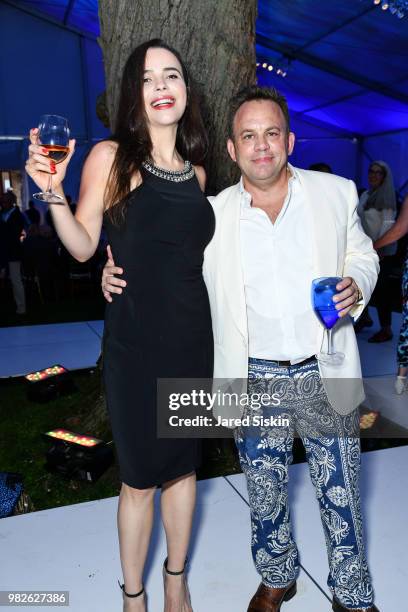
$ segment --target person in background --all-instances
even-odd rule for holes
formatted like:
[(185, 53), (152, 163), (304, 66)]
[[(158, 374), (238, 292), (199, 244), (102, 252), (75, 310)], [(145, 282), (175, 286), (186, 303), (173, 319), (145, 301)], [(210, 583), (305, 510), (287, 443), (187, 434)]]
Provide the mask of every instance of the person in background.
[(318, 162), (320, 163), (315, 163), (309, 166), (309, 170), (323, 172), (331, 174), (333, 174), (333, 170), (332, 170), (331, 166), (324, 162)]
[(49, 301), (55, 297), (55, 283), (58, 276), (58, 256), (55, 239), (53, 239), (52, 230), (46, 225), (41, 225), (34, 223), (27, 228), (27, 235), (22, 244), (22, 262), (26, 279), (30, 281), (36, 280), (41, 296), (45, 301)]
[(21, 273), (21, 262), (22, 250), (21, 239), (24, 228), (24, 217), (16, 205), (16, 195), (11, 191), (9, 191), (1, 197), (1, 220), (2, 228), (1, 235), (4, 242), (4, 259), (7, 264), (12, 287), (13, 295), (16, 305), (16, 315), (26, 315), (26, 299), (24, 286)]
[[(396, 199), (393, 178), (389, 167), (384, 161), (373, 161), (370, 166), (368, 172), (369, 189), (361, 194), (358, 209), (364, 231), (374, 241), (378, 240), (395, 222), (396, 212)], [(380, 262), (380, 272), (377, 284), (371, 300), (376, 304), (381, 329), (367, 340), (374, 343), (384, 342), (392, 339), (393, 335), (391, 326), (392, 316), (392, 310), (389, 299), (389, 278), (394, 262), (392, 257), (396, 252), (396, 246), (395, 242), (379, 250)], [(371, 327), (373, 323), (367, 308), (360, 318), (356, 326), (356, 332), (360, 331), (365, 327)]]
[(29, 202), (29, 207), (25, 212), (25, 217), (27, 218), (29, 225), (40, 225), (41, 219), (41, 215), (39, 211), (35, 206), (33, 201), (31, 199)]
[[(395, 383), (395, 389), (397, 394), (402, 394), (407, 388), (408, 358), (408, 249), (407, 251), (403, 270), (402, 285), (402, 296), (403, 300), (402, 317), (402, 321), (397, 350), (398, 373)], [(386, 246), (393, 243), (408, 234), (408, 194), (404, 200), (397, 220), (391, 229), (386, 232), (383, 236), (374, 243), (374, 248), (380, 250)]]

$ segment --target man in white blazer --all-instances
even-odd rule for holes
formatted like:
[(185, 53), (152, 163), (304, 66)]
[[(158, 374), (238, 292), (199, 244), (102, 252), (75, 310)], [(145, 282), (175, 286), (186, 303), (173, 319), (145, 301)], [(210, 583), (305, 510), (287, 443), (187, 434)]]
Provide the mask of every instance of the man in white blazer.
[[(215, 235), (206, 250), (203, 271), (211, 306), (214, 340), (214, 388), (278, 397), (279, 405), (264, 405), (261, 410), (247, 407), (238, 416), (248, 416), (283, 417), (279, 424), (239, 426), (233, 430), (243, 471), (247, 479), (251, 513), (253, 559), (263, 581), (248, 606), (248, 612), (279, 612), (282, 604), (296, 595), (296, 581), (299, 571), (298, 551), (292, 535), (287, 497), (288, 466), (291, 462), (294, 431), (302, 438), (318, 500), (327, 544), (330, 570), (328, 583), (333, 595), (332, 609), (337, 612), (348, 610), (366, 610), (376, 612), (364, 549), (359, 493), (359, 466), (360, 458), (358, 406), (364, 397), (359, 356), (351, 316), (356, 319), (369, 300), (377, 279), (378, 259), (371, 242), (361, 229), (356, 211), (358, 199), (354, 183), (339, 177), (295, 168), (287, 163), (294, 146), (294, 135), (290, 131), (286, 100), (275, 90), (253, 86), (243, 90), (232, 100), (228, 151), (243, 173), (240, 182), (210, 199), (216, 218)], [(345, 355), (342, 365), (328, 366), (316, 359), (323, 347), (324, 330), (313, 312), (310, 295), (312, 278), (342, 276), (336, 297), (340, 318), (334, 330), (335, 348)], [(122, 282), (111, 277), (117, 271), (111, 259), (104, 270), (102, 285), (105, 294), (117, 291)], [(236, 410), (218, 404), (214, 409), (216, 416), (238, 424)]]
[[(243, 471), (246, 475), (251, 509), (253, 559), (263, 581), (249, 604), (248, 612), (275, 612), (296, 593), (296, 580), (299, 570), (298, 552), (291, 531), (287, 498), (287, 484), (294, 432), (302, 437), (318, 499), (327, 543), (330, 569), (328, 583), (333, 595), (333, 610), (376, 610), (364, 549), (358, 483), (360, 455), (358, 407), (364, 397), (359, 356), (351, 316), (356, 319), (369, 300), (377, 279), (378, 259), (370, 240), (361, 229), (356, 210), (358, 199), (354, 183), (336, 176), (297, 169), (287, 163), (294, 146), (294, 135), (290, 132), (287, 102), (277, 91), (253, 86), (242, 90), (232, 101), (228, 151), (243, 173), (240, 182), (211, 199), (216, 218), (216, 232), (205, 253), (204, 274), (211, 306), (214, 338), (214, 380), (218, 387), (244, 390), (248, 378), (248, 394), (257, 392), (280, 398), (280, 407), (262, 408), (261, 415), (288, 418), (288, 427), (261, 426), (237, 427), (234, 432)], [(334, 330), (335, 349), (344, 353), (343, 363), (333, 366), (325, 365), (316, 359), (323, 348), (324, 330), (314, 314), (311, 303), (311, 280), (320, 277), (342, 277), (335, 300), (341, 318)], [(218, 405), (215, 409), (217, 417), (231, 414), (230, 407)]]

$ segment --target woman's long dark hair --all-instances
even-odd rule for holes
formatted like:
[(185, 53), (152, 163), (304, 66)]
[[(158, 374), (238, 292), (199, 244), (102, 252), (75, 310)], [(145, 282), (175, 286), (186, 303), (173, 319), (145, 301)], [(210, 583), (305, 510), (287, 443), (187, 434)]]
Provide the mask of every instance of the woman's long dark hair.
[(180, 63), (187, 89), (187, 106), (178, 126), (176, 140), (176, 149), (184, 159), (188, 159), (193, 164), (202, 164), (207, 151), (208, 141), (198, 102), (198, 97), (186, 67), (178, 52), (160, 39), (153, 39), (138, 46), (130, 55), (124, 68), (122, 79), (120, 96), (114, 132), (111, 138), (118, 146), (105, 191), (105, 209), (112, 222), (117, 225), (124, 219), (127, 203), (127, 196), (130, 191), (132, 177), (140, 170), (142, 162), (150, 158), (152, 150), (152, 142), (150, 137), (144, 105), (143, 88), (146, 52), (151, 48), (163, 48), (173, 53)]

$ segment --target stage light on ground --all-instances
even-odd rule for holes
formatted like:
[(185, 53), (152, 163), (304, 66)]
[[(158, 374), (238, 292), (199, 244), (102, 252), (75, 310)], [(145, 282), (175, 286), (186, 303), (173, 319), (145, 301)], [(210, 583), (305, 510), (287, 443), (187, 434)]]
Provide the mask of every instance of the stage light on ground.
[(59, 364), (55, 364), (42, 370), (35, 371), (28, 374), (24, 377), (28, 384), (27, 391), (27, 396), (30, 400), (40, 402), (46, 402), (59, 396), (71, 393), (76, 389), (70, 373), (66, 368)]
[(380, 413), (376, 411), (372, 411), (365, 413), (360, 416), (360, 429), (363, 430), (371, 429), (374, 425), (379, 417)]
[(25, 379), (30, 382), (37, 382), (44, 379), (61, 374), (68, 371), (62, 366), (60, 365), (55, 365), (42, 370), (37, 371), (29, 374), (25, 376)]
[(52, 444), (46, 454), (46, 470), (56, 473), (67, 478), (78, 480), (85, 480), (89, 482), (94, 482), (112, 465), (114, 458), (111, 444), (92, 436), (77, 433), (61, 428), (56, 428), (43, 434), (44, 439)]
[(75, 444), (89, 448), (97, 446), (99, 444), (103, 444), (103, 441), (89, 436), (83, 435), (78, 435), (70, 431), (63, 429), (56, 429), (45, 433), (44, 436), (59, 440), (71, 444)]

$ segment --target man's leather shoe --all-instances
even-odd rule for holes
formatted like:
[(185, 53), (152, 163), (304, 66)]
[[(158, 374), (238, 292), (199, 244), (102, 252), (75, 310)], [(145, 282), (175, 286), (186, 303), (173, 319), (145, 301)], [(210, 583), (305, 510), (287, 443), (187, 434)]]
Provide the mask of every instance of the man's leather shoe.
[(368, 342), (371, 343), (380, 343), (392, 340), (393, 336), (392, 332), (387, 331), (382, 329), (369, 338), (368, 337)]
[(274, 588), (268, 587), (261, 583), (257, 591), (250, 602), (247, 612), (280, 612), (282, 603), (291, 599), (295, 596), (297, 588), (295, 580), (286, 587), (282, 588)]
[(336, 598), (333, 598), (333, 602), (332, 607), (333, 612), (379, 612), (378, 608), (375, 605), (369, 608), (364, 610), (362, 609), (352, 609), (344, 607)]

